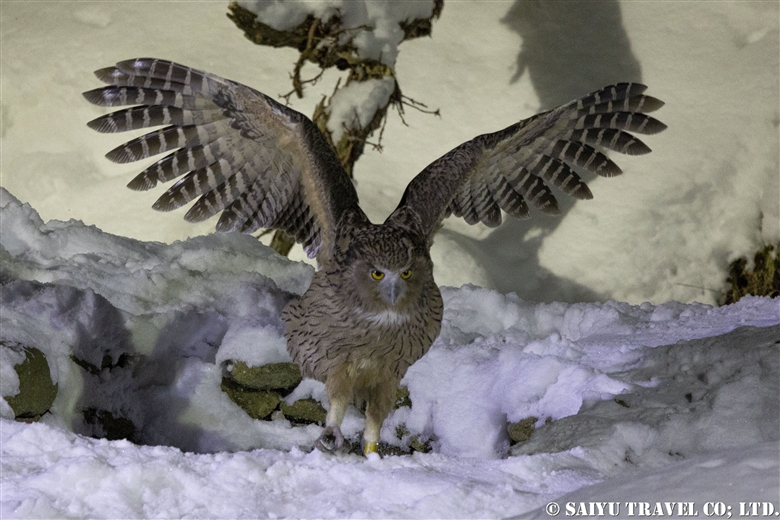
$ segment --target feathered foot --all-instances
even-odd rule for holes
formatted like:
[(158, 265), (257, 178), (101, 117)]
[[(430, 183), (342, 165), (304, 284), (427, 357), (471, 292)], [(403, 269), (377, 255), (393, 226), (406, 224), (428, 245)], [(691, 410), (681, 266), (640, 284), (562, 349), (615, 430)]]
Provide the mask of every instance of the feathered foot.
[(328, 452), (336, 452), (340, 451), (344, 445), (344, 437), (339, 427), (334, 425), (335, 426), (326, 426), (320, 436), (315, 442), (315, 447), (321, 451)]

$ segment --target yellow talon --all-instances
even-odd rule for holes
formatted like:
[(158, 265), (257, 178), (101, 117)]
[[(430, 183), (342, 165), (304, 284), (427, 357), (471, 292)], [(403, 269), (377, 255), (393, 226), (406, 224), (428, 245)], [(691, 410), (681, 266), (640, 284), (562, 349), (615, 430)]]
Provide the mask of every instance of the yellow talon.
[(365, 441), (364, 451), (364, 455), (368, 456), (369, 454), (373, 453), (377, 453), (377, 443), (375, 442), (371, 442), (367, 441), (366, 443)]

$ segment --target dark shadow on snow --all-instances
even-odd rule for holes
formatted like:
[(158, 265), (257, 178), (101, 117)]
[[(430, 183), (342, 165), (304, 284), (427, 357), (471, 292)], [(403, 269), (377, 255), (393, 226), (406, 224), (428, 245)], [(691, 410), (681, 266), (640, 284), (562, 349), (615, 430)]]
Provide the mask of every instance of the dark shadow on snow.
[[(545, 111), (612, 83), (628, 81), (641, 81), (641, 67), (633, 53), (623, 25), (620, 6), (617, 0), (599, 1), (561, 1), (517, 0), (500, 21), (523, 38), (516, 62), (517, 69), (512, 83), (527, 73)], [(522, 298), (537, 301), (591, 301), (608, 299), (609, 295), (596, 292), (569, 279), (556, 275), (539, 265), (539, 251), (545, 237), (554, 231), (575, 204), (562, 193), (558, 198), (562, 214), (556, 218), (533, 212), (533, 218), (523, 221), (510, 218), (487, 238), (479, 241), (463, 237), (452, 237), (473, 254), (488, 268), (493, 287), (502, 292), (515, 292)], [(588, 204), (599, 204), (599, 194), (595, 192), (593, 201), (577, 202)], [(595, 178), (594, 174), (580, 172), (586, 182)], [(535, 238), (525, 238), (533, 228)], [(613, 154), (615, 161), (620, 164), (620, 154)]]
[(522, 45), (517, 57), (517, 68), (513, 81), (517, 81), (525, 72), (529, 75), (540, 101), (542, 110), (552, 108), (609, 84), (624, 81), (641, 81), (641, 66), (631, 50), (630, 42), (623, 26), (620, 6), (618, 0), (576, 1), (517, 0), (501, 21), (507, 27), (521, 36)]

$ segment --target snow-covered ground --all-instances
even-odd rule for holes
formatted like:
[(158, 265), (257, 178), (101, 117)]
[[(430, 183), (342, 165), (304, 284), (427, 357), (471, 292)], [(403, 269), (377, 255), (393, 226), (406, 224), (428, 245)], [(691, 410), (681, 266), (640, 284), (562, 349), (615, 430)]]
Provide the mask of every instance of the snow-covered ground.
[[(702, 304), (535, 303), (475, 286), (444, 289), (445, 313), (442, 334), (429, 353), (411, 368), (405, 378), (413, 405), (395, 410), (384, 424), (381, 440), (403, 447), (414, 434), (432, 441), (433, 453), (385, 457), (333, 456), (310, 450), (320, 426), (294, 427), (284, 418), (267, 421), (252, 420), (220, 390), (224, 360), (242, 360), (252, 365), (289, 360), (281, 333), (280, 310), (290, 292), (303, 292), (312, 273), (309, 267), (280, 257), (247, 235), (212, 235), (166, 245), (109, 235), (79, 222), (43, 222), (32, 208), (0, 191), (3, 263), (3, 305), (0, 338), (4, 345), (33, 345), (46, 354), (59, 395), (39, 424), (17, 424), (2, 400), (2, 517), (464, 517), (503, 517), (527, 512), (572, 491), (572, 502), (594, 500), (694, 502), (701, 513), (708, 502), (769, 502), (780, 509), (780, 354), (780, 300), (749, 297), (732, 306), (717, 308)], [(86, 408), (96, 408), (134, 421), (137, 442), (95, 440), (78, 434), (99, 435), (101, 430), (83, 419)], [(510, 446), (506, 424), (536, 416), (536, 429), (528, 441)], [(12, 361), (4, 354), (2, 376), (4, 397), (19, 392)], [(325, 403), (323, 384), (305, 380), (290, 398), (313, 396)], [(364, 420), (354, 408), (345, 419), (345, 435), (359, 436)], [(95, 366), (109, 365), (97, 374), (82, 369), (70, 359), (73, 354)], [(135, 360), (123, 367), (116, 362), (123, 355)], [(395, 431), (403, 424), (407, 433), (399, 440)]]
[[(449, 218), (433, 250), (438, 283), (455, 286), (470, 282), (535, 301), (594, 301), (613, 299), (632, 303), (678, 301), (711, 303), (724, 286), (728, 261), (780, 240), (779, 129), (780, 111), (779, 6), (777, 2), (455, 2), (447, 3), (430, 37), (401, 43), (396, 65), (402, 93), (441, 111), (441, 118), (406, 109), (407, 128), (393, 113), (384, 134), (384, 152), (368, 151), (356, 164), (357, 187), (364, 207), (374, 221), (382, 220), (393, 210), (409, 180), (431, 161), (463, 141), (497, 129), (615, 81), (640, 80), (667, 105), (656, 114), (670, 128), (645, 140), (654, 153), (639, 157), (615, 157), (626, 173), (617, 179), (593, 179), (594, 200), (564, 204), (564, 216), (509, 222), (494, 231)], [(124, 186), (142, 166), (112, 164), (102, 156), (124, 136), (96, 134), (84, 123), (106, 112), (84, 101), (79, 93), (100, 86), (91, 71), (138, 55), (166, 58), (230, 78), (275, 96), (292, 90), (289, 74), (298, 55), (295, 50), (252, 46), (225, 16), (226, 2), (2, 2), (2, 34), (2, 186), (38, 209), (45, 219), (78, 219), (119, 235), (166, 242), (212, 232), (215, 220), (194, 226), (182, 220), (184, 210), (162, 215), (149, 209), (162, 190), (136, 194)], [(331, 94), (337, 73), (332, 71), (301, 100), (293, 99), (295, 108), (309, 115), (322, 94)], [(304, 69), (304, 78), (314, 76), (316, 69)]]
[[(414, 406), (397, 409), (383, 426), (382, 441), (404, 446), (413, 434), (432, 440), (433, 453), (367, 459), (309, 451), (321, 428), (250, 419), (219, 390), (225, 359), (257, 364), (287, 360), (278, 313), (291, 293), (304, 291), (312, 268), (278, 257), (249, 236), (209, 234), (214, 222), (195, 226), (148, 209), (160, 192), (134, 193), (123, 187), (140, 167), (111, 165), (103, 156), (121, 138), (92, 133), (83, 123), (103, 113), (81, 99), (80, 92), (99, 86), (90, 71), (122, 59), (145, 55), (172, 59), (246, 83), (272, 95), (287, 92), (296, 51), (253, 47), (224, 15), (225, 4), (209, 2), (2, 2), (0, 8), (2, 85), (1, 176), (0, 253), (2, 290), (0, 391), (4, 397), (17, 393), (18, 345), (34, 345), (46, 354), (58, 393), (50, 412), (37, 424), (14, 423), (8, 403), (0, 399), (0, 517), (382, 517), (544, 517), (543, 506), (554, 499), (562, 511), (594, 501), (617, 501), (624, 516), (668, 503), (692, 503), (699, 516), (739, 516), (741, 502), (780, 507), (780, 299), (748, 298), (728, 307), (710, 307), (730, 259), (780, 239), (778, 36), (780, 8), (777, 2), (449, 2), (434, 27), (434, 37), (402, 43), (396, 65), (403, 93), (442, 111), (441, 119), (407, 110), (408, 128), (392, 117), (384, 136), (384, 153), (368, 152), (357, 164), (358, 191), (369, 216), (380, 221), (393, 209), (407, 182), (430, 161), (463, 141), (617, 80), (641, 80), (668, 105), (657, 115), (670, 129), (645, 140), (655, 151), (647, 157), (615, 158), (627, 174), (591, 182), (595, 201), (565, 205), (563, 218), (512, 222), (492, 232), (451, 219), (435, 244), (436, 278), (444, 288), (445, 316), (441, 338), (405, 377)], [(83, 417), (89, 407), (133, 420), (138, 442), (95, 440), (100, 428)], [(531, 417), (538, 419), (531, 439), (510, 446), (506, 424)], [(321, 93), (330, 93), (335, 76), (330, 74), (293, 107), (310, 114)], [(322, 384), (306, 381), (293, 395), (324, 400)], [(345, 434), (358, 435), (363, 419), (354, 408), (345, 419)], [(71, 354), (106, 369), (92, 374), (73, 362)], [(400, 440), (394, 434), (402, 423), (408, 433)]]

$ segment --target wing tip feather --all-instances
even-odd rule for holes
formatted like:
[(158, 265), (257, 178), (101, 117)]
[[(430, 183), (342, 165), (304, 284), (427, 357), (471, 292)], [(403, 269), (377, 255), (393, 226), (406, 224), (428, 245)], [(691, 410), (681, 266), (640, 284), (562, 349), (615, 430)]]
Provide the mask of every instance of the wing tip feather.
[(545, 214), (555, 216), (559, 215), (562, 213), (556, 198), (551, 196), (544, 202), (535, 206), (539, 211)]
[(138, 159), (131, 156), (126, 149), (126, 146), (123, 144), (113, 149), (104, 155), (106, 158), (115, 163), (122, 164), (126, 163), (133, 162)]
[(127, 189), (128, 188), (134, 191), (147, 191), (157, 186), (157, 180), (152, 178), (144, 172), (142, 173), (133, 178), (127, 185)]
[(644, 113), (648, 113), (653, 112), (661, 108), (665, 105), (665, 102), (659, 99), (652, 96), (643, 96), (642, 104), (640, 112)]
[(162, 212), (168, 212), (176, 209), (181, 206), (175, 204), (168, 192), (166, 192), (156, 200), (152, 206), (152, 209)]
[(583, 182), (578, 185), (577, 189), (571, 192), (570, 195), (575, 198), (579, 200), (589, 200), (594, 198), (593, 194), (589, 187)]
[(82, 95), (87, 101), (94, 105), (101, 106), (107, 106), (104, 91), (105, 87), (98, 88), (83, 92)]

